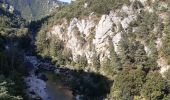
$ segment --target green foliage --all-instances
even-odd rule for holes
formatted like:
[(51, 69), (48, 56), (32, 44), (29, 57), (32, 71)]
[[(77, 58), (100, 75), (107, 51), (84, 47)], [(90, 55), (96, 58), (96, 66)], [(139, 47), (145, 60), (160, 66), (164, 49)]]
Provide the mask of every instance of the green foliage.
[(15, 17), (13, 14), (8, 14), (10, 15), (1, 15), (0, 18), (0, 27), (9, 28), (17, 28), (21, 26), (22, 24), (24, 26), (23, 22), (24, 24), (24, 20), (20, 18)]
[[(51, 56), (58, 57), (56, 56), (62, 55), (63, 45), (62, 41), (58, 40), (54, 38), (53, 38), (48, 42), (50, 42), (49, 46), (50, 44), (49, 48), (50, 46), (50, 51), (49, 51)], [(57, 37), (56, 36), (56, 38), (57, 38)]]
[(105, 14), (109, 13), (110, 10), (112, 10), (122, 7), (123, 4), (130, 4), (130, 1), (128, 0), (87, 0), (87, 1), (90, 5), (89, 6), (91, 7), (87, 8), (92, 12), (94, 12), (98, 14)]
[(84, 0), (79, 0), (75, 1), (75, 2), (68, 5), (62, 6), (57, 9), (59, 10), (56, 10), (56, 11), (53, 15), (49, 20), (49, 22), (53, 22), (52, 21), (60, 19), (65, 17), (66, 18), (69, 20), (70, 19), (74, 17), (78, 17), (85, 13), (86, 11), (83, 6), (85, 2)]
[[(23, 46), (27, 45), (27, 49), (29, 47), (29, 43), (25, 43), (26, 40), (27, 42), (28, 36), (28, 30), (26, 27), (25, 21), (21, 18), (14, 15), (0, 8), (1, 15), (0, 16), (0, 46), (1, 44), (0, 49), (0, 100), (21, 100), (26, 99), (25, 96), (23, 89), (24, 91), (24, 86), (23, 77), (26, 73), (26, 71), (25, 67), (23, 63), (23, 59), (21, 55), (22, 53), (21, 49), (25, 49), (25, 47)], [(8, 45), (8, 48), (4, 48), (7, 47)], [(0, 4), (1, 6), (1, 2)]]
[(170, 95), (168, 95), (162, 100), (169, 100), (170, 99)]
[(124, 39), (123, 38), (121, 42), (120, 40), (120, 45), (121, 51), (120, 49), (121, 53), (120, 51), (121, 55), (120, 53), (122, 60), (122, 64), (133, 64), (140, 68), (148, 69), (149, 66), (147, 66), (147, 63), (149, 63), (148, 60), (148, 58), (144, 49), (144, 46), (138, 41), (132, 43), (128, 41), (130, 40)]
[(158, 22), (158, 18), (157, 14), (153, 12), (154, 13), (145, 12), (141, 12), (138, 16), (138, 18), (136, 19), (138, 19), (136, 23), (137, 25), (138, 27), (139, 25), (139, 29), (137, 33), (137, 37), (140, 38), (144, 39), (146, 41), (150, 40), (150, 38), (148, 38), (150, 34), (151, 34), (153, 33), (149, 33), (154, 29), (154, 24), (155, 26)]
[(147, 100), (167, 100), (170, 91), (169, 88), (170, 85), (166, 83), (168, 82), (156, 71), (152, 71), (147, 74), (143, 71), (140, 69), (130, 69), (135, 67), (131, 66), (125, 66), (124, 70), (122, 72), (118, 73), (114, 81), (114, 83), (111, 90), (111, 94), (109, 98), (115, 99), (118, 100), (133, 100), (138, 97), (143, 97)]
[(142, 85), (144, 84), (146, 73), (143, 71), (139, 69), (135, 69), (135, 70), (130, 68), (130, 66), (125, 66), (128, 68), (125, 68), (122, 72), (118, 73), (114, 81), (114, 82), (111, 92), (111, 96), (110, 98), (117, 100), (131, 100), (135, 97), (133, 96), (139, 96), (140, 94), (141, 88), (142, 90)]
[[(158, 16), (157, 9), (154, 8), (152, 12), (142, 10), (138, 15), (136, 20), (131, 23), (131, 27), (128, 28), (128, 30), (122, 30), (121, 23), (119, 28), (122, 33), (122, 38), (119, 44), (120, 49), (118, 54), (115, 52), (114, 47), (111, 40), (108, 48), (110, 52), (110, 58), (106, 58), (103, 62), (100, 62), (98, 55), (94, 55), (92, 59), (92, 65), (97, 71), (102, 70), (108, 77), (111, 76), (114, 81), (110, 97), (111, 100), (129, 100), (145, 98), (147, 100), (161, 100), (163, 99), (168, 100), (169, 96), (169, 86), (164, 78), (157, 72), (158, 68), (157, 61), (159, 52), (156, 47), (156, 41), (158, 37), (162, 38), (162, 33), (165, 33), (165, 37), (163, 37), (162, 42), (161, 54), (166, 58), (170, 65), (170, 59), (169, 55), (170, 51), (169, 46), (170, 48), (170, 31), (169, 22), (164, 25)], [(72, 56), (69, 51), (64, 45), (62, 41), (58, 40), (57, 41), (58, 37), (53, 37), (48, 39), (47, 33), (51, 27), (57, 24), (61, 24), (66, 17), (67, 21), (74, 17), (80, 18), (87, 17), (92, 11), (97, 15), (108, 14), (110, 10), (119, 9), (124, 4), (129, 4), (129, 0), (76, 0), (76, 1), (71, 3), (71, 4), (60, 7), (45, 21), (37, 36), (37, 40), (36, 44), (37, 46), (37, 50), (40, 55), (47, 56), (51, 57), (58, 64), (71, 64), (79, 69), (84, 70), (87, 66), (87, 58), (84, 56), (79, 56), (76, 62), (72, 61)], [(95, 31), (91, 33), (86, 41), (82, 38), (81, 33), (77, 32), (77, 29), (74, 30), (76, 36), (80, 41), (82, 45), (87, 42), (92, 45)], [(143, 7), (142, 3), (137, 0), (135, 0), (132, 5), (134, 10), (138, 9)], [(79, 78), (72, 82), (75, 86), (82, 84), (89, 85), (82, 79), (80, 81), (81, 77), (77, 77)], [(87, 90), (83, 88), (82, 91), (86, 93), (91, 93), (89, 87)], [(166, 77), (169, 81), (169, 75), (167, 71)], [(158, 4), (150, 4), (150, 6), (155, 6)], [(85, 3), (87, 3), (87, 7), (83, 7)], [(137, 29), (137, 31), (133, 32), (133, 28)], [(98, 86), (105, 86), (103, 82), (100, 83), (103, 84)], [(94, 52), (92, 47), (89, 49)], [(148, 51), (145, 50), (147, 46)]]
[(135, 0), (132, 5), (134, 10), (141, 8), (143, 8), (143, 5), (140, 1), (136, 0)]
[[(0, 35), (4, 36), (2, 37), (7, 37), (2, 39), (4, 40), (3, 41), (7, 43), (9, 43), (13, 42), (13, 44), (18, 44), (19, 48), (28, 48), (29, 46), (30, 38), (29, 40), (28, 33), (28, 28), (26, 28), (27, 25), (24, 19), (20, 17), (15, 15), (16, 14), (11, 13), (6, 10), (5, 10), (1, 7), (3, 4), (4, 3), (0, 3), (0, 14), (1, 12), (0, 17)], [(14, 40), (16, 41), (11, 41)]]
[(164, 73), (165, 75), (167, 80), (170, 81), (170, 69), (169, 69)]
[(62, 52), (63, 58), (64, 60), (65, 58), (65, 64), (66, 64), (70, 65), (72, 61), (72, 53), (70, 49), (64, 48)]
[(161, 47), (162, 55), (167, 59), (167, 63), (170, 64), (170, 22), (168, 21), (166, 25), (165, 23), (164, 29), (164, 33), (167, 35), (163, 38), (162, 43), (162, 49)]
[(63, 41), (59, 40), (58, 37), (54, 37), (50, 39), (47, 39), (46, 33), (44, 32), (41, 33), (41, 32), (37, 35), (36, 40), (37, 40), (36, 43), (36, 47), (37, 45), (36, 49), (37, 53), (43, 57), (53, 58), (52, 59), (53, 63), (59, 64), (63, 65), (67, 63), (71, 63), (70, 58), (71, 57), (72, 57), (70, 50), (64, 47), (64, 45)]
[(85, 68), (86, 66), (87, 68), (87, 58), (84, 56), (78, 56), (77, 58), (78, 62), (77, 60), (76, 65), (78, 68), (78, 69), (82, 69), (81, 70)]
[(117, 54), (114, 49), (114, 47), (112, 42), (110, 39), (109, 44), (110, 57), (112, 57), (110, 59), (106, 58), (105, 59), (102, 63), (101, 61), (101, 66), (107, 75), (111, 75), (113, 77), (116, 73), (122, 69), (122, 68), (119, 56)]
[(0, 100), (23, 100), (22, 97), (17, 96), (13, 96), (10, 92), (11, 88), (10, 90), (9, 87), (13, 87), (15, 85), (11, 80), (7, 79), (3, 76), (1, 74), (0, 79)]
[(113, 68), (110, 70), (118, 71), (122, 69), (122, 67), (119, 56), (117, 54), (114, 49), (114, 47), (112, 41), (110, 41), (109, 44), (110, 44), (109, 47), (111, 57), (110, 62), (110, 66)]
[(92, 66), (97, 70), (99, 70), (100, 66), (100, 62), (99, 57), (98, 57), (95, 55), (93, 55), (92, 60)]
[[(26, 70), (22, 60), (18, 54), (19, 53), (17, 53), (12, 50), (13, 51), (8, 52), (8, 54), (4, 52), (0, 52), (0, 75), (2, 75), (5, 77), (0, 77), (0, 100), (21, 100), (21, 97), (26, 99), (25, 96), (24, 92), (23, 91), (24, 86), (23, 77), (26, 73)], [(8, 80), (9, 78), (9, 82)], [(16, 55), (13, 55), (14, 54)], [(4, 83), (6, 84), (3, 84)], [(4, 87), (5, 86), (7, 87)]]
[(147, 99), (154, 100), (161, 100), (168, 94), (169, 94), (167, 81), (157, 72), (151, 72), (147, 75), (145, 85), (144, 83), (143, 87), (141, 91), (142, 95), (145, 95), (143, 96)]
[[(158, 58), (158, 53), (155, 42), (156, 42), (157, 38), (161, 36), (161, 33), (163, 29), (163, 25), (162, 22), (159, 21), (158, 16), (155, 12), (149, 13), (151, 12), (148, 12), (142, 11), (138, 16), (137, 20), (131, 23), (131, 26), (134, 27), (138, 27), (138, 29), (136, 33), (133, 33), (131, 30), (130, 33), (129, 37), (131, 39), (128, 41), (135, 41), (136, 39), (144, 43), (144, 44), (148, 49), (148, 55), (147, 62), (145, 62), (145, 66), (148, 68), (151, 68), (153, 70), (157, 69), (157, 65), (156, 61)], [(154, 29), (157, 29), (157, 32), (153, 32)], [(138, 52), (142, 53), (141, 49), (140, 51), (139, 49)], [(156, 26), (158, 27), (155, 27)], [(139, 57), (140, 59), (140, 56)]]
[(101, 66), (102, 70), (104, 70), (107, 75), (112, 75), (112, 77), (115, 73), (115, 69), (114, 71), (113, 66), (111, 66), (111, 60), (107, 58), (106, 57), (102, 63), (101, 61)]
[(36, 40), (37, 52), (41, 52), (40, 53), (44, 52), (44, 49), (42, 48), (47, 48), (48, 46), (47, 42), (48, 44), (48, 42), (46, 38), (47, 37), (45, 32), (41, 32), (36, 36)]
[(148, 48), (148, 54), (146, 53), (145, 48), (143, 44), (141, 44), (141, 41), (143, 41), (143, 39), (138, 41), (136, 41), (136, 37), (132, 39), (131, 35), (135, 33), (132, 33), (128, 34), (130, 33), (122, 35), (122, 39), (123, 38), (119, 43), (120, 53), (121, 63), (126, 65), (127, 64), (132, 64), (139, 68), (141, 68), (145, 70), (146, 72), (150, 70), (156, 70), (158, 67), (156, 60), (157, 60), (158, 54), (157, 49), (155, 43), (155, 39), (151, 39), (155, 37), (151, 37), (150, 40), (144, 45)]

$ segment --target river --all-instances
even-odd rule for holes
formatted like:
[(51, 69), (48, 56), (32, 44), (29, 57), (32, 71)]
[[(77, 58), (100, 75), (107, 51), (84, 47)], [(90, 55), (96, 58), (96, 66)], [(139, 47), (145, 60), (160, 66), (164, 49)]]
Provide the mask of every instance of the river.
[[(38, 63), (36, 57), (32, 56), (27, 56), (25, 57), (28, 63), (29, 61), (30, 63), (28, 66), (29, 71), (29, 76), (25, 77), (25, 82), (27, 86), (28, 87), (26, 92), (27, 92), (29, 97), (35, 100), (40, 100), (38, 99), (39, 97), (43, 100), (73, 100), (74, 97), (71, 90), (65, 86), (61, 84), (63, 83), (58, 79), (54, 79), (53, 77), (54, 73), (52, 74), (47, 71), (43, 72), (39, 72), (38, 75), (34, 73), (38, 69), (36, 68), (34, 63), (36, 62), (36, 64)], [(40, 75), (43, 74), (47, 77), (47, 81), (45, 81), (40, 78), (39, 79), (39, 74)]]
[(51, 100), (73, 100), (73, 98), (72, 91), (68, 88), (62, 85), (63, 84), (58, 81), (55, 81), (54, 83), (54, 81), (50, 75), (47, 75), (48, 79), (47, 83), (46, 81), (47, 89), (47, 94), (49, 95), (50, 99)]
[[(37, 59), (36, 56), (25, 56), (25, 61), (26, 63), (29, 62), (29, 64), (26, 64), (29, 70), (29, 74), (28, 76), (24, 78), (26, 85), (26, 91), (29, 97), (33, 99), (30, 100), (81, 100), (81, 98), (87, 98), (94, 100), (103, 100), (104, 96), (105, 98), (108, 92), (109, 93), (111, 86), (110, 88), (111, 81), (109, 80), (105, 77), (98, 74), (81, 71), (77, 71), (71, 70), (65, 68), (61, 68), (51, 65), (47, 63), (42, 62), (42, 61)], [(73, 92), (74, 90), (74, 94)]]

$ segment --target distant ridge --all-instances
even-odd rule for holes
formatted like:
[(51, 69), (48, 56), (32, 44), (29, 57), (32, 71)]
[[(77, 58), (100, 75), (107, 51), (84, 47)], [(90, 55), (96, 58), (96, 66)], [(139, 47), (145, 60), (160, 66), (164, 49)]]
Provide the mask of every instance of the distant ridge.
[(67, 4), (67, 3), (59, 1), (60, 0), (0, 0), (0, 2), (4, 2), (11, 5), (19, 12), (20, 12), (20, 14), (24, 19), (29, 20), (37, 20), (42, 18), (46, 16), (52, 12), (55, 8), (60, 6), (61, 5)]

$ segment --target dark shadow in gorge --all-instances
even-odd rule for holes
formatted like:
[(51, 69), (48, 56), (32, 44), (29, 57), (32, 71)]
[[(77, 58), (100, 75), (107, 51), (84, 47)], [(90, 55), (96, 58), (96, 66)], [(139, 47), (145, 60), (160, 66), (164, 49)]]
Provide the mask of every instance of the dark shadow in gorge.
[(0, 34), (0, 76), (4, 76), (6, 79), (11, 81), (13, 83), (6, 87), (10, 89), (6, 91), (9, 93), (9, 94), (17, 96), (21, 96), (23, 99), (24, 100), (28, 100), (28, 98), (26, 94), (25, 93), (25, 84), (23, 78), (24, 76), (28, 75), (28, 73), (25, 67), (24, 60), (24, 52), (29, 46), (29, 40), (28, 36), (23, 36), (19, 37), (15, 35), (15, 31), (10, 32), (5, 35), (2, 35), (1, 31)]
[(28, 28), (29, 26), (30, 31), (34, 34), (32, 35), (37, 35), (34, 33), (37, 33), (44, 23), (47, 22), (47, 18), (48, 19), (52, 16), (49, 16), (51, 15), (47, 16), (39, 20), (33, 21), (30, 22)]
[(53, 80), (56, 81), (60, 80), (61, 83), (65, 85), (64, 86), (69, 88), (73, 91), (73, 95), (82, 95), (81, 99), (84, 100), (102, 100), (109, 94), (113, 81), (110, 80), (106, 77), (102, 75), (96, 73), (90, 72), (86, 72), (82, 70), (73, 70), (66, 68), (61, 68), (57, 67), (59, 68), (55, 68), (60, 71), (59, 72), (57, 75), (57, 73), (53, 73)]
[(23, 62), (24, 62), (23, 58), (24, 56), (24, 52), (29, 48), (30, 44), (30, 38), (29, 40), (28, 36), (22, 36), (20, 37), (16, 36), (13, 32), (13, 36), (11, 35), (12, 33), (9, 33), (9, 36), (5, 36), (1, 35), (1, 32), (0, 34), (0, 62), (1, 60), (0, 65), (0, 74), (3, 74), (8, 76), (9, 75), (14, 71), (14, 70), (20, 72), (18, 73), (26, 74), (26, 71), (24, 67), (25, 67)]
[(103, 100), (107, 95), (108, 94), (109, 94), (112, 82), (111, 80), (110, 80), (106, 77), (96, 73), (88, 72), (84, 72), (83, 70), (77, 71), (72, 70), (71, 73), (73, 77), (74, 78), (70, 79), (70, 86), (73, 90), (73, 92), (77, 94), (82, 94), (86, 96), (82, 99), (89, 100)]

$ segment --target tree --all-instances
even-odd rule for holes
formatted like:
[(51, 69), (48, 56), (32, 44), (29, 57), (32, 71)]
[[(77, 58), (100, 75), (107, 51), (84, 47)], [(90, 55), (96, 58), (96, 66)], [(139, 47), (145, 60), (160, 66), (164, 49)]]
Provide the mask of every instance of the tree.
[(37, 45), (36, 51), (40, 54), (44, 52), (44, 49), (48, 47), (48, 40), (45, 38), (47, 38), (46, 33), (45, 31), (40, 31), (36, 37), (36, 47)]
[(162, 46), (161, 51), (163, 56), (167, 59), (167, 63), (170, 64), (170, 22), (168, 19), (168, 23), (166, 23), (164, 27), (165, 27), (164, 30), (165, 35), (166, 34), (162, 41)]
[(78, 56), (78, 60), (76, 66), (80, 69), (85, 69), (83, 68), (87, 67), (88, 61), (87, 63), (87, 58), (84, 56)]
[(145, 99), (150, 100), (161, 100), (166, 96), (169, 94), (167, 81), (163, 78), (161, 74), (155, 71), (156, 72), (152, 72), (153, 71), (149, 72), (149, 73), (146, 78), (146, 81), (142, 88), (141, 93), (145, 98)]
[(164, 73), (165, 75), (167, 80), (170, 81), (170, 68)]
[(100, 67), (100, 61), (98, 56), (94, 54), (92, 58), (92, 65), (97, 71)]
[(14, 96), (10, 94), (9, 87), (13, 86), (14, 84), (14, 83), (10, 81), (12, 80), (6, 80), (4, 76), (1, 75), (0, 78), (0, 100), (21, 100), (23, 99), (19, 96)]
[[(1, 11), (0, 18), (0, 46), (1, 44), (0, 49), (0, 100), (17, 100), (26, 99), (24, 98), (23, 85), (23, 77), (26, 73), (25, 70), (25, 66), (23, 66), (23, 54), (21, 48), (21, 42), (23, 42), (25, 40), (21, 37), (27, 36), (28, 28), (23, 28), (25, 27), (25, 23), (23, 19), (18, 16), (17, 16), (7, 11), (9, 10), (3, 10), (2, 3), (1, 1), (0, 3), (0, 13)], [(9, 46), (8, 47), (8, 48), (5, 47)], [(22, 57), (21, 55), (22, 53)]]
[[(121, 63), (126, 65), (127, 64), (134, 64), (136, 68), (137, 67), (143, 69), (146, 71), (150, 71), (148, 70), (151, 69), (149, 65), (148, 67), (149, 64), (148, 64), (150, 60), (149, 59), (147, 56), (147, 55), (144, 49), (144, 45), (142, 45), (139, 41), (129, 42), (131, 41), (126, 38), (126, 37), (122, 37), (126, 39), (122, 39), (120, 42), (120, 51)], [(156, 67), (155, 65), (154, 67)]]
[(131, 100), (135, 97), (133, 96), (140, 96), (140, 92), (142, 88), (143, 83), (144, 84), (146, 73), (143, 71), (139, 69), (132, 69), (131, 70), (132, 66), (126, 66), (126, 67), (122, 72), (118, 73), (114, 81), (114, 83), (111, 90), (111, 94), (110, 98), (117, 100)]
[(153, 33), (149, 33), (154, 29), (154, 24), (155, 26), (158, 22), (158, 17), (156, 13), (155, 12), (151, 13), (147, 12), (141, 12), (138, 16), (137, 22), (136, 22), (139, 28), (137, 32), (137, 34), (136, 34), (139, 39), (141, 38), (145, 40), (146, 41), (150, 40), (149, 39), (149, 35)]
[(119, 56), (117, 54), (115, 51), (114, 46), (112, 41), (110, 39), (109, 44), (110, 55), (111, 59), (110, 61), (111, 67), (114, 69), (111, 69), (115, 71), (119, 71), (123, 68), (122, 67)]

